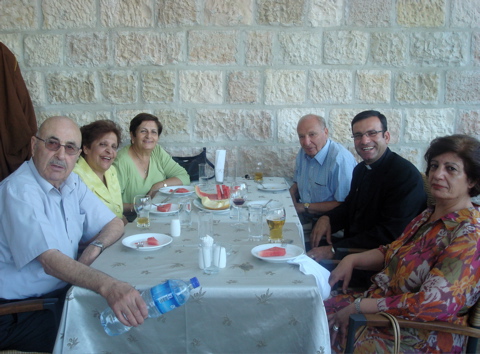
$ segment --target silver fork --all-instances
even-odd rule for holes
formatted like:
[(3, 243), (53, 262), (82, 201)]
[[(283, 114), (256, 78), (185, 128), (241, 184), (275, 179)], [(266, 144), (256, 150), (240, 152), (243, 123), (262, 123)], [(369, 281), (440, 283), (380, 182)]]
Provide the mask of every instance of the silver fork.
[(286, 248), (286, 247), (288, 244), (292, 244), (293, 243), (293, 239), (284, 239), (281, 244), (281, 247)]
[(136, 248), (139, 249), (139, 248), (144, 246), (144, 241), (141, 241), (136, 243)]

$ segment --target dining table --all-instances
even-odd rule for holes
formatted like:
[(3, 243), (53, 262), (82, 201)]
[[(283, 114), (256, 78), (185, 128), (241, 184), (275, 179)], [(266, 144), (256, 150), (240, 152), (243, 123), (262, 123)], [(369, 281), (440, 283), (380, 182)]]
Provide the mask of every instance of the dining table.
[[(131, 284), (138, 290), (148, 289), (169, 279), (180, 279), (188, 282), (190, 278), (196, 277), (201, 285), (192, 291), (186, 304), (155, 318), (147, 318), (143, 324), (117, 336), (109, 336), (104, 330), (100, 321), (100, 314), (108, 306), (105, 299), (93, 291), (74, 285), (68, 290), (55, 346), (54, 353), (291, 353), (330, 353), (330, 345), (328, 324), (321, 292), (314, 276), (302, 273), (298, 265), (287, 261), (305, 251), (302, 227), (290, 196), (288, 181), (279, 177), (265, 177), (262, 184), (243, 178), (237, 178), (237, 182), (246, 184), (248, 188), (247, 203), (274, 201), (282, 203), (286, 211), (286, 220), (283, 230), (283, 236), (297, 253), (274, 262), (260, 256), (251, 250), (268, 243), (268, 227), (265, 220), (262, 239), (249, 239), (247, 221), (242, 213), (241, 224), (235, 224), (235, 215), (231, 215), (230, 210), (213, 210), (213, 239), (226, 250), (226, 266), (216, 274), (205, 274), (199, 265), (198, 211), (203, 209), (200, 200), (192, 190), (179, 196), (170, 196), (168, 203), (174, 204), (187, 200), (192, 202), (191, 215), (191, 224), (183, 226), (178, 237), (170, 237), (171, 221), (179, 216), (173, 212), (150, 212), (150, 228), (144, 230), (137, 227), (135, 221), (126, 225), (122, 239), (109, 247), (97, 258), (91, 266), (113, 277)], [(160, 233), (170, 241), (150, 251), (144, 247), (135, 247), (125, 240)], [(158, 203), (169, 197), (168, 193), (158, 192), (152, 203)]]

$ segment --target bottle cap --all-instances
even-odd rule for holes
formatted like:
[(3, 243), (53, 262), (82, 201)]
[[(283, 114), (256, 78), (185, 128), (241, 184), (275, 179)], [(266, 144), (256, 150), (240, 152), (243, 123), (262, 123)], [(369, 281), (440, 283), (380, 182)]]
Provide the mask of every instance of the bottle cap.
[(198, 277), (194, 277), (190, 279), (190, 282), (194, 289), (195, 288), (196, 288), (200, 286), (200, 284), (197, 278)]

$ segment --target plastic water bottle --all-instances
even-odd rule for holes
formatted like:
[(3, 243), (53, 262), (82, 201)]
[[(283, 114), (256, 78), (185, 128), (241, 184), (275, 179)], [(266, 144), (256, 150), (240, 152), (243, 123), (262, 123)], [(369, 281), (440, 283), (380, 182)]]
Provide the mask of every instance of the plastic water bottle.
[[(191, 290), (200, 286), (198, 279), (195, 277), (190, 279), (190, 284), (182, 280), (173, 279), (141, 292), (141, 295), (147, 306), (149, 318), (155, 318), (165, 313), (185, 304), (189, 299)], [(119, 335), (128, 331), (133, 327), (126, 326), (119, 321), (111, 308), (107, 307), (100, 315), (100, 321), (106, 333), (111, 336)]]

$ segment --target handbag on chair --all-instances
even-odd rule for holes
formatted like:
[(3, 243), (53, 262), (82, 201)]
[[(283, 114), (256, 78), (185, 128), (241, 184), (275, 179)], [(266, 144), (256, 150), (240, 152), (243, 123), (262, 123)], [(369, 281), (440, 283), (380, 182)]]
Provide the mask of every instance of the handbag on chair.
[[(204, 163), (208, 164), (210, 166), (214, 169), (214, 164), (208, 160), (206, 153), (206, 147), (203, 147), (202, 152), (197, 155), (189, 157), (184, 157), (172, 156), (173, 160), (175, 161), (185, 169), (189, 175), (191, 181), (199, 181), (199, 164)], [(210, 177), (210, 178), (214, 178), (214, 175)]]

